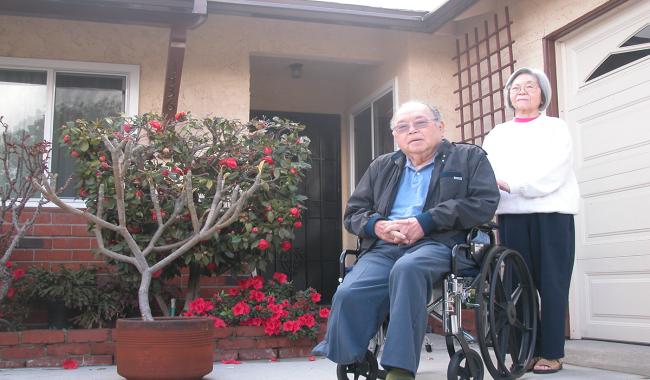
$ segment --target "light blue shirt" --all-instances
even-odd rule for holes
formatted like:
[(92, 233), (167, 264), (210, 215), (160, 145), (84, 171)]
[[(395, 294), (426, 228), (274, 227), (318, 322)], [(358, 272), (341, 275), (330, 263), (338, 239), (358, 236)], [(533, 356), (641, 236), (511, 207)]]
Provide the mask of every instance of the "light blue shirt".
[(387, 218), (391, 220), (404, 219), (421, 214), (425, 203), (434, 166), (434, 161), (433, 159), (417, 171), (411, 162), (407, 160), (399, 185), (397, 194), (390, 214)]

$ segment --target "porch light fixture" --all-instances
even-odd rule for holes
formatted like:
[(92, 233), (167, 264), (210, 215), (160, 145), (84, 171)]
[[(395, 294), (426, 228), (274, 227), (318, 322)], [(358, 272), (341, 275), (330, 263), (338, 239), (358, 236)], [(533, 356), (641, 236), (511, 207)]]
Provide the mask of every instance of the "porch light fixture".
[(301, 78), (302, 74), (302, 70), (303, 64), (299, 63), (294, 63), (290, 65), (289, 65), (291, 72), (291, 77), (295, 79)]

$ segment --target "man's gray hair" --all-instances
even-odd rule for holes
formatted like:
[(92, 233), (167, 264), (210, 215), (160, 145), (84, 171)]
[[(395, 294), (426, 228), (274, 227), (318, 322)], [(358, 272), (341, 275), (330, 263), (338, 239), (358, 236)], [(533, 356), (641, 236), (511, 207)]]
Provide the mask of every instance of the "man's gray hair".
[(521, 67), (511, 74), (506, 83), (504, 90), (505, 97), (508, 107), (514, 109), (514, 108), (510, 99), (510, 90), (512, 86), (512, 82), (521, 74), (529, 74), (536, 78), (538, 84), (541, 90), (541, 103), (539, 106), (539, 111), (544, 111), (549, 106), (552, 95), (552, 91), (549, 79), (544, 72), (536, 69), (525, 67)]
[(442, 121), (442, 117), (441, 113), (438, 108), (427, 103), (420, 101), (413, 100), (402, 104), (396, 111), (391, 119), (390, 124), (391, 131), (395, 126), (396, 116), (402, 112), (407, 109), (427, 109), (431, 114), (433, 119), (437, 125)]

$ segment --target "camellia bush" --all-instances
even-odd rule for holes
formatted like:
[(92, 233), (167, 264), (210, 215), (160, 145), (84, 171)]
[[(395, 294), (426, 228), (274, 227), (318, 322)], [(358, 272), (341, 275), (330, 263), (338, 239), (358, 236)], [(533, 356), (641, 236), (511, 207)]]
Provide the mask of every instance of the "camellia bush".
[(181, 267), (188, 266), (190, 270), (188, 302), (196, 297), (201, 275), (251, 271), (264, 266), (275, 252), (289, 252), (292, 246), (293, 229), (301, 228), (304, 196), (299, 193), (299, 187), (309, 166), (309, 138), (299, 136), (305, 126), (279, 119), (242, 123), (221, 118), (195, 118), (180, 112), (173, 121), (165, 121), (155, 113), (138, 116), (106, 118), (93, 122), (78, 120), (62, 127), (62, 141), (77, 160), (75, 171), (79, 196), (87, 206), (86, 210), (75, 209), (59, 199), (51, 185), (56, 181), (54, 174), (38, 184), (45, 197), (67, 211), (85, 217), (98, 242), (98, 252), (120, 267), (121, 275), (136, 275), (140, 277), (139, 306), (144, 320), (152, 319), (148, 296), (152, 280), (168, 278), (179, 275)]
[(216, 294), (213, 299), (209, 300), (198, 298), (191, 302), (187, 311), (183, 316), (204, 316), (212, 319), (216, 328), (231, 326), (262, 326), (266, 335), (285, 335), (292, 339), (297, 339), (301, 337), (316, 339), (321, 322), (328, 318), (330, 309), (317, 306), (322, 296), (315, 289), (309, 288), (303, 291), (294, 292), (292, 283), (287, 281), (287, 275), (275, 272), (272, 279), (266, 281), (260, 276), (254, 276), (245, 280), (241, 280), (238, 287), (234, 287)]

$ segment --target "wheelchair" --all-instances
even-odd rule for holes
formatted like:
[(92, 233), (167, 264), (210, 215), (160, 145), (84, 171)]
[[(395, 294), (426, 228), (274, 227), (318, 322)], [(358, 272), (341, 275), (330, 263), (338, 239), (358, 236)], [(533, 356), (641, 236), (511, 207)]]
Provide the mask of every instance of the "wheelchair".
[[(494, 379), (517, 379), (525, 373), (533, 357), (537, 331), (538, 302), (536, 289), (523, 257), (516, 251), (496, 244), (494, 231), (498, 228), (496, 224), (490, 223), (470, 229), (464, 243), (455, 245), (452, 249), (452, 270), (443, 279), (442, 294), (438, 297), (434, 296), (427, 306), (428, 315), (442, 322), (447, 350), (450, 358), (447, 371), (447, 379), (483, 380), (485, 367)], [(391, 339), (386, 334), (388, 323), (386, 319), (372, 340), (362, 362), (337, 365), (337, 376), (339, 380), (364, 379), (368, 380), (385, 379), (386, 371), (379, 368), (377, 358), (386, 339)], [(344, 250), (339, 259), (340, 283), (358, 258), (360, 251)], [(462, 328), (462, 313), (470, 310), (476, 310), (476, 337)], [(456, 259), (462, 254), (473, 264), (469, 267), (460, 265)], [(480, 354), (469, 346), (477, 341), (480, 349)], [(433, 351), (429, 342), (425, 337), (425, 349), (429, 352)]]

